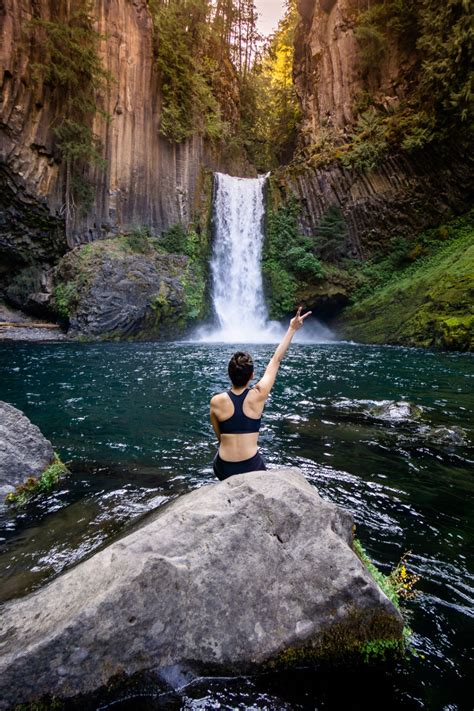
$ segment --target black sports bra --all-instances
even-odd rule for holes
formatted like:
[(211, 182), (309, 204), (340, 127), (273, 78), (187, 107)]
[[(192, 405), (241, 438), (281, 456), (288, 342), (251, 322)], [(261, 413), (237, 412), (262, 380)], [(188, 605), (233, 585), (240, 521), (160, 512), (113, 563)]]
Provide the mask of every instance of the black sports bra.
[(219, 422), (220, 433), (231, 434), (257, 432), (260, 430), (261, 418), (252, 418), (245, 415), (242, 408), (243, 406), (243, 402), (249, 391), (248, 387), (243, 393), (237, 395), (230, 390), (226, 391), (234, 405), (234, 413), (230, 418)]

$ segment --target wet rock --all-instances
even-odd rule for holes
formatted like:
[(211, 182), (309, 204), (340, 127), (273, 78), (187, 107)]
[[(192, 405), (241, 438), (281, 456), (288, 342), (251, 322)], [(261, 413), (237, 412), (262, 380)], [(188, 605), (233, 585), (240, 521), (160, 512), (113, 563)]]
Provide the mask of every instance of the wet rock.
[(404, 622), (400, 615), (380, 589), (352, 549), (353, 516), (321, 497), (296, 468), (243, 474), (187, 494), (160, 511), (141, 528), (115, 542), (32, 595), (6, 604), (2, 609), (0, 633), (0, 708), (37, 699), (46, 694), (63, 697), (92, 692), (118, 673), (129, 675), (146, 669), (165, 670), (174, 665), (194, 665), (227, 673), (239, 673), (276, 660), (324, 658), (375, 638), (400, 639)]
[(364, 422), (376, 420), (382, 423), (409, 423), (420, 418), (423, 412), (423, 408), (407, 401), (401, 401), (383, 400), (379, 401), (371, 400), (354, 400), (344, 398), (331, 404), (327, 409), (329, 414), (337, 419), (341, 419), (358, 422)]
[(424, 429), (423, 433), (426, 437), (428, 439), (434, 443), (439, 444), (453, 446), (467, 446), (468, 444), (467, 433), (460, 427), (454, 426), (450, 427), (442, 426)]
[(200, 306), (204, 309), (204, 282), (197, 279), (192, 265), (186, 255), (159, 254), (149, 243), (142, 254), (128, 249), (122, 238), (112, 238), (75, 248), (62, 259), (55, 271), (54, 299), (56, 308), (69, 322), (68, 337), (95, 339), (158, 338), (174, 336), (181, 333), (190, 320), (202, 314), (199, 308), (192, 314), (187, 302), (192, 298), (194, 308), (201, 294)]
[(54, 459), (54, 451), (51, 442), (44, 437), (39, 428), (30, 421), (20, 410), (5, 402), (0, 401), (0, 499), (3, 500), (4, 496), (13, 491), (17, 485), (23, 483), (29, 476), (38, 477)]
[(366, 411), (370, 416), (380, 419), (387, 420), (396, 422), (397, 421), (411, 420), (419, 418), (422, 413), (422, 408), (407, 401), (399, 401), (395, 402), (391, 401), (387, 401), (369, 406)]

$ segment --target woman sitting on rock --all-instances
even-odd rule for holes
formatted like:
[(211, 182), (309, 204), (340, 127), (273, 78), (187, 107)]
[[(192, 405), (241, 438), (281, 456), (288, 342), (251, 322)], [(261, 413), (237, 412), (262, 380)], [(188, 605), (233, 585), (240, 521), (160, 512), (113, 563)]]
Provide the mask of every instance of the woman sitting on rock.
[(214, 472), (219, 479), (223, 480), (235, 474), (266, 469), (265, 463), (259, 452), (257, 447), (261, 418), (265, 403), (273, 386), (281, 362), (296, 331), (303, 326), (304, 319), (310, 315), (311, 311), (301, 315), (302, 307), (299, 307), (296, 315), (290, 322), (289, 328), (270, 361), (263, 376), (253, 388), (247, 387), (254, 376), (252, 359), (249, 353), (239, 351), (234, 354), (228, 364), (228, 373), (232, 383), (231, 389), (212, 397), (210, 403), (210, 419), (220, 444), (219, 449), (213, 461)]

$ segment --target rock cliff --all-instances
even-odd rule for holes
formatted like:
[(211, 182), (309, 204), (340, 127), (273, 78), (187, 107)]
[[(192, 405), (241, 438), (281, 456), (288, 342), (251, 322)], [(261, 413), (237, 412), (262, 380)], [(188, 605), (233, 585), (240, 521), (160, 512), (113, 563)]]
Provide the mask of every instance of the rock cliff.
[(0, 653), (0, 709), (10, 704), (32, 702), (46, 694), (67, 698), (97, 690), (117, 674), (128, 675), (151, 668), (158, 672), (174, 665), (194, 665), (205, 674), (205, 669), (234, 674), (266, 665), (332, 658), (362, 649), (367, 641), (400, 642), (404, 620), (352, 549), (352, 515), (320, 497), (297, 469), (240, 474), (215, 485), (205, 486), (174, 501), (138, 529), (94, 555), (32, 595), (6, 604), (2, 610)]
[(378, 250), (387, 251), (392, 239), (397, 237), (412, 238), (427, 228), (437, 226), (450, 217), (467, 211), (472, 203), (474, 184), (474, 160), (463, 152), (463, 148), (454, 142), (450, 145), (427, 146), (408, 155), (401, 152), (387, 157), (371, 170), (344, 167), (337, 159), (323, 167), (307, 165), (293, 166), (276, 171), (271, 179), (278, 196), (272, 199), (277, 202), (291, 194), (297, 198), (301, 208), (299, 221), (302, 232), (310, 236), (315, 235), (322, 218), (326, 215), (330, 207), (336, 205), (341, 208), (348, 232), (348, 256), (363, 258)]
[[(65, 169), (59, 158), (51, 126), (63, 108), (47, 83), (35, 83), (32, 79), (32, 68), (38, 59), (38, 49), (25, 29), (32, 16), (46, 20), (55, 19), (57, 13), (56, 0), (6, 0), (1, 14), (2, 40), (0, 52), (1, 81), (3, 100), (0, 112), (0, 187), (2, 218), (0, 233), (0, 274), (3, 280), (26, 264), (39, 263), (51, 266), (67, 249), (79, 244), (145, 224), (156, 234), (177, 223), (188, 224), (193, 216), (196, 196), (202, 185), (201, 171), (203, 167), (253, 174), (252, 168), (244, 161), (226, 162), (217, 149), (211, 150), (202, 137), (195, 135), (181, 144), (173, 144), (159, 134), (161, 100), (159, 79), (153, 55), (153, 33), (152, 20), (146, 0), (97, 0), (94, 4), (95, 30), (107, 37), (101, 41), (100, 52), (104, 67), (114, 77), (105, 96), (97, 96), (98, 103), (112, 118), (108, 122), (97, 113), (92, 128), (102, 144), (102, 153), (107, 162), (104, 170), (90, 166), (90, 177), (96, 187), (92, 205), (86, 214), (77, 213), (66, 234), (64, 220), (64, 197)], [(235, 85), (229, 87), (230, 94), (236, 91)]]
[[(391, 150), (380, 158), (371, 169), (345, 167), (337, 157), (337, 148), (347, 142), (365, 101), (386, 115), (392, 114), (411, 94), (419, 72), (417, 51), (390, 34), (384, 37), (386, 44), (383, 54), (369, 72), (361, 60), (361, 48), (356, 37), (357, 15), (368, 6), (357, 0), (298, 0), (297, 5), (301, 19), (295, 36), (294, 80), (302, 111), (299, 139), (302, 156), (311, 156), (314, 147), (314, 159), (294, 161), (293, 165), (275, 172), (275, 184), (297, 196), (302, 208), (300, 220), (303, 233), (314, 235), (321, 219), (331, 205), (341, 206), (349, 234), (349, 256), (365, 257), (375, 250), (388, 248), (393, 237), (412, 237), (428, 227), (436, 226), (449, 217), (466, 211), (473, 202), (473, 160), (457, 135), (442, 143), (433, 142), (413, 151)], [(329, 137), (333, 144), (325, 153), (324, 141)]]
[[(100, 50), (104, 65), (114, 78), (107, 96), (99, 98), (112, 119), (108, 122), (97, 115), (93, 129), (102, 142), (107, 168), (94, 176), (97, 187), (94, 203), (87, 215), (77, 217), (72, 234), (68, 235), (69, 245), (92, 240), (110, 231), (145, 224), (159, 232), (178, 222), (188, 222), (192, 215), (194, 196), (201, 166), (218, 167), (222, 165), (220, 156), (209, 151), (199, 135), (181, 144), (173, 144), (159, 134), (161, 100), (158, 74), (154, 64), (152, 19), (145, 0), (96, 0), (93, 13), (96, 20), (96, 30), (106, 36)], [(3, 72), (1, 126), (1, 158), (11, 191), (22, 204), (22, 198), (47, 205), (53, 216), (61, 213), (63, 171), (55, 153), (50, 127), (52, 120), (61, 107), (51, 103), (50, 90), (46, 84), (35, 85), (31, 80), (31, 63), (36, 59), (33, 45), (25, 41), (24, 24), (34, 14), (48, 20), (54, 18), (55, 0), (7, 0), (3, 17), (1, 64)], [(232, 166), (244, 172), (251, 170), (247, 164)]]
[[(64, 9), (56, 0), (6, 0), (0, 18), (2, 34), (0, 57), (2, 96), (0, 114), (0, 288), (11, 303), (40, 317), (55, 318), (48, 305), (52, 269), (62, 256), (76, 245), (128, 231), (145, 224), (155, 235), (178, 223), (188, 226), (199, 210), (204, 190), (209, 188), (206, 171), (217, 169), (244, 175), (254, 175), (252, 167), (243, 159), (227, 159), (222, 148), (212, 146), (197, 134), (179, 145), (160, 135), (161, 98), (159, 77), (153, 53), (153, 21), (146, 0), (96, 0), (93, 4), (94, 30), (104, 36), (98, 49), (102, 64), (112, 78), (106, 92), (96, 94), (97, 105), (112, 117), (108, 121), (98, 112), (91, 127), (100, 142), (105, 169), (90, 164), (88, 178), (94, 186), (93, 203), (84, 214), (78, 209), (66, 227), (64, 198), (66, 170), (58, 151), (52, 126), (63, 110), (58, 94), (47, 82), (34, 81), (34, 63), (44, 59), (44, 52), (26, 28), (32, 17), (47, 21), (56, 19)], [(229, 96), (229, 111), (234, 113), (238, 104), (238, 87), (228, 75), (232, 68), (227, 67), (223, 81)], [(81, 7), (79, 0), (72, 0), (71, 10)]]
[[(301, 107), (301, 121), (297, 151), (291, 162), (273, 172), (269, 182), (268, 206), (274, 210), (297, 199), (299, 232), (311, 239), (315, 254), (325, 262), (324, 250), (329, 228), (340, 235), (339, 253), (330, 256), (324, 266), (325, 277), (299, 275), (294, 305), (303, 302), (310, 308), (316, 308), (322, 317), (331, 319), (350, 303), (355, 291), (365, 278), (365, 264), (396, 258), (398, 248), (414, 260), (424, 251), (417, 243), (427, 230), (443, 225), (469, 212), (474, 194), (472, 138), (459, 118), (450, 125), (445, 113), (438, 126), (436, 110), (431, 109), (430, 120), (422, 129), (409, 122), (427, 119), (417, 91), (423, 59), (416, 40), (416, 22), (411, 26), (411, 4), (383, 3), (362, 3), (358, 0), (297, 0), (300, 19), (295, 38), (294, 80)], [(377, 342), (396, 342), (411, 345), (439, 345), (465, 349), (470, 344), (469, 291), (466, 286), (456, 297), (455, 313), (435, 299), (421, 316), (416, 310), (417, 335), (406, 334), (395, 337), (392, 319), (387, 319), (377, 334)], [(399, 12), (395, 20), (407, 23), (407, 32), (402, 32), (399, 25), (370, 23), (362, 13), (370, 8), (372, 19), (382, 12)], [(352, 308), (340, 322), (345, 334), (358, 339), (361, 329), (351, 329), (351, 320), (358, 311)], [(386, 304), (372, 301), (369, 310), (364, 303), (364, 319), (370, 324), (374, 310), (381, 314), (386, 312)], [(435, 284), (427, 281), (416, 300), (417, 305), (423, 301), (423, 294), (439, 294)], [(377, 61), (368, 62), (368, 51), (375, 52), (374, 36), (382, 49)], [(459, 337), (446, 332), (447, 324), (454, 323)], [(433, 39), (439, 40), (439, 28), (433, 28)], [(436, 336), (432, 325), (435, 321), (441, 324)], [(338, 215), (339, 227), (334, 227), (334, 214)], [(459, 68), (460, 74), (467, 71), (463, 63)], [(363, 340), (374, 340), (367, 332)], [(430, 32), (424, 27), (425, 41)]]
[(367, 81), (361, 61), (360, 51), (355, 32), (355, 20), (357, 13), (369, 6), (357, 0), (298, 0), (297, 5), (301, 18), (295, 42), (295, 56), (294, 79), (302, 110), (302, 123), (300, 133), (300, 143), (310, 143), (317, 140), (323, 127), (345, 130), (356, 118), (359, 103), (370, 87), (373, 103), (387, 109), (394, 107), (404, 98), (409, 90), (412, 70), (417, 59), (416, 54), (404, 51), (394, 38), (389, 39), (386, 53), (379, 60), (376, 75)]

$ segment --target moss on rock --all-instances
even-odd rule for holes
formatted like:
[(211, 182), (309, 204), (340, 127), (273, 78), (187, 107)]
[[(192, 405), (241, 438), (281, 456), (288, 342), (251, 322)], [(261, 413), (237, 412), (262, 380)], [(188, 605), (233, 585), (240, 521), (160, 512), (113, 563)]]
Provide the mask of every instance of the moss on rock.
[(155, 238), (143, 230), (77, 247), (62, 258), (55, 271), (54, 301), (57, 312), (69, 322), (69, 337), (91, 340), (135, 340), (152, 339), (179, 335), (188, 326), (206, 314), (205, 286), (206, 278), (203, 255), (205, 238), (193, 230), (187, 231), (178, 226), (174, 236), (183, 241), (183, 248), (170, 253), (166, 249), (167, 236)]
[(53, 462), (43, 471), (39, 477), (29, 476), (25, 482), (16, 486), (15, 491), (8, 494), (5, 499), (6, 503), (13, 506), (20, 507), (24, 505), (32, 498), (38, 494), (50, 491), (69, 470), (66, 465), (62, 462), (58, 454), (55, 452), (55, 457)]
[[(447, 350), (469, 351), (474, 349), (474, 210), (422, 236), (418, 243), (420, 248), (413, 263), (396, 271), (368, 295), (358, 299), (356, 293), (353, 305), (346, 310), (336, 325), (343, 336), (364, 342), (440, 348)], [(446, 229), (449, 235), (446, 240)]]

